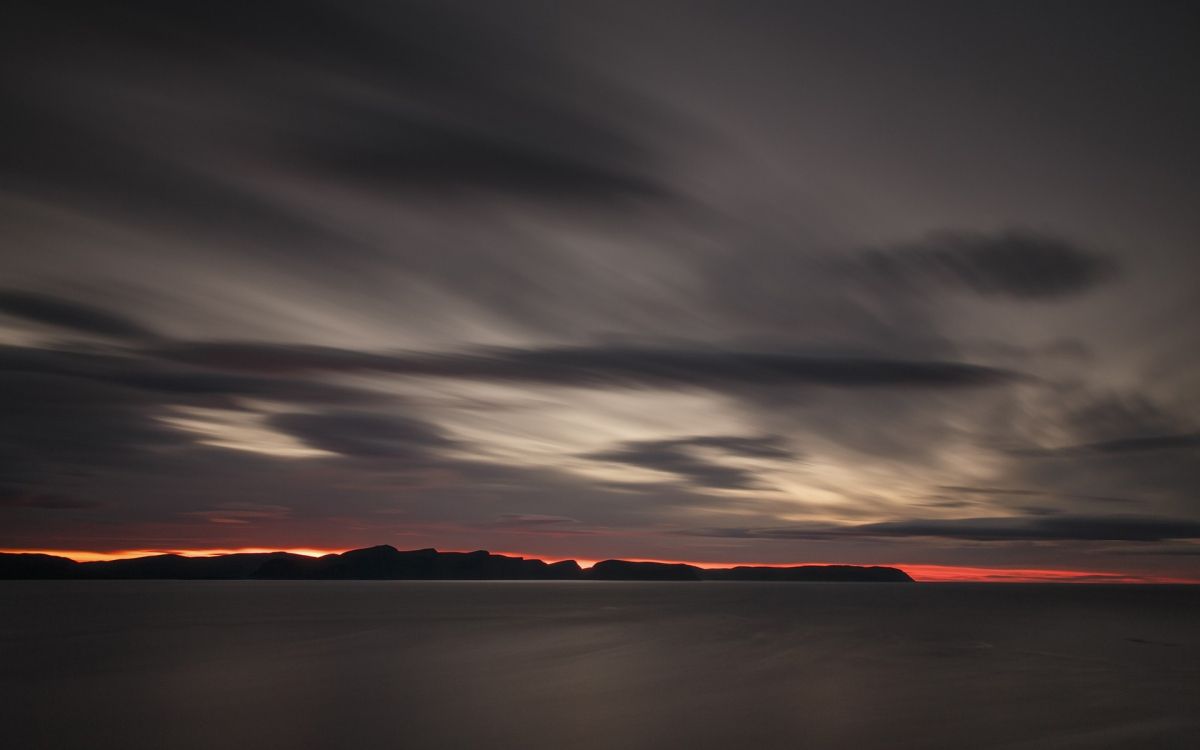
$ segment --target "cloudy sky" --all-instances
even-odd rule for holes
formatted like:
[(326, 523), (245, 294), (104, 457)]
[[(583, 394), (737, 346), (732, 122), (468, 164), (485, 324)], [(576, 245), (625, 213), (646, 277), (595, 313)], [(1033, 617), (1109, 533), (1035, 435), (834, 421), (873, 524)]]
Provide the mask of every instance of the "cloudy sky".
[(553, 558), (631, 557), (716, 562), (842, 562), (1064, 570), (1200, 578), (1200, 145), (1200, 20), (1194, 3), (782, 2), (79, 3), (36, 0), (5, 10), (0, 161), (0, 548), (58, 550), (415, 547), (500, 550)]

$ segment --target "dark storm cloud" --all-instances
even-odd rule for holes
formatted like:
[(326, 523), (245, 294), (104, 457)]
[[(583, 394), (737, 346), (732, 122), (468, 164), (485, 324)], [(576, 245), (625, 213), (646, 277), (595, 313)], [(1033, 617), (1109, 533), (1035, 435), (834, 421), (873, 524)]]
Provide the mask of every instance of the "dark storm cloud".
[[(1200, 480), (1200, 463), (1196, 455), (1200, 442), (1195, 428), (1197, 416), (1183, 404), (1142, 390), (1085, 387), (1076, 381), (1064, 384), (1050, 384), (1038, 391), (1031, 390), (1007, 409), (1002, 428), (994, 430), (987, 442), (995, 447), (1000, 470), (988, 480), (999, 486), (1039, 491), (1045, 499), (1037, 504), (1053, 505), (1068, 513), (1092, 513), (1100, 503), (1135, 505), (1143, 512), (1172, 516), (1193, 517), (1196, 506), (1195, 488)], [(1004, 495), (979, 496), (993, 508), (1008, 507)], [(1002, 429), (1008, 431), (1007, 437), (999, 437)]]
[(940, 486), (939, 489), (954, 493), (973, 494), (998, 495), (1030, 496), (1044, 494), (1043, 492), (1037, 490), (982, 487), (959, 486), (955, 485)]
[(1070, 446), (1068, 450), (1037, 449), (1018, 452), (1006, 466), (1006, 474), (1010, 481), (1058, 490), (1056, 503), (1067, 509), (1084, 508), (1091, 504), (1087, 497), (1118, 497), (1135, 498), (1143, 508), (1167, 515), (1194, 516), (1196, 509), (1196, 487), (1200, 485), (1200, 462), (1197, 458), (1198, 445), (1192, 439), (1173, 439), (1167, 440), (1156, 437), (1134, 442), (1120, 440), (1114, 445), (1106, 443), (1098, 450), (1093, 446)]
[(634, 441), (625, 445), (637, 446), (652, 443), (664, 446), (709, 448), (731, 455), (751, 458), (790, 459), (797, 458), (798, 454), (791, 448), (782, 436), (774, 435), (754, 436), (718, 435), (706, 435), (659, 441)]
[(933, 234), (920, 241), (864, 252), (858, 259), (868, 273), (879, 278), (943, 284), (965, 288), (985, 296), (1001, 296), (1027, 300), (1052, 300), (1085, 291), (1114, 276), (1117, 266), (1111, 259), (1055, 236), (1023, 229), (1011, 229), (996, 233), (944, 232)]
[(583, 456), (592, 460), (624, 464), (645, 469), (674, 474), (691, 486), (714, 489), (756, 489), (764, 486), (754, 471), (712, 460), (696, 449), (706, 449), (727, 456), (778, 459), (795, 459), (796, 455), (781, 437), (775, 436), (746, 437), (734, 436), (697, 436), (670, 440), (628, 441), (611, 450), (592, 453)]
[(802, 355), (698, 349), (693, 350), (614, 347), (572, 347), (533, 349), (488, 349), (459, 353), (376, 353), (326, 347), (302, 347), (265, 344), (201, 343), (163, 347), (149, 352), (163, 358), (205, 367), (268, 372), (384, 372), (404, 375), (601, 388), (649, 388), (682, 387), (718, 389), (740, 386), (823, 386), (841, 388), (922, 388), (947, 389), (997, 386), (1022, 379), (1014, 372), (966, 363), (806, 356)]
[(1094, 392), (1075, 385), (1053, 389), (1050, 394), (1058, 408), (1053, 412), (1062, 429), (1071, 435), (1071, 442), (1080, 444), (1100, 443), (1191, 432), (1190, 413), (1163, 403), (1149, 394), (1128, 390)]
[(26, 292), (18, 290), (0, 290), (0, 313), (34, 322), (85, 334), (93, 334), (120, 339), (151, 339), (155, 337), (154, 332), (127, 317), (88, 305), (34, 292)]
[(1106, 550), (1107, 554), (1120, 555), (1150, 555), (1170, 557), (1200, 557), (1200, 545), (1190, 544), (1186, 546), (1162, 549), (1154, 548), (1138, 547), (1131, 549), (1124, 549)]
[(1200, 538), (1200, 521), (1142, 516), (1081, 516), (1036, 514), (1031, 517), (998, 517), (955, 519), (921, 519), (843, 526), (801, 526), (747, 529), (715, 529), (687, 532), (692, 534), (757, 539), (787, 539), (810, 540), (842, 538), (936, 538), (983, 542), (1033, 541), (1130, 541), (1151, 542)]
[(454, 447), (456, 443), (448, 438), (432, 425), (411, 417), (360, 412), (325, 412), (321, 413), (291, 413), (274, 415), (267, 420), (270, 426), (295, 437), (311, 447), (345, 456), (368, 458), (387, 458), (405, 460), (430, 459), (440, 450)]
[(1179, 434), (1143, 436), (1115, 439), (1084, 444), (1042, 449), (1020, 449), (1013, 451), (1014, 455), (1032, 457), (1066, 457), (1097, 456), (1148, 453), (1161, 453), (1179, 451), (1192, 451), (1200, 449), (1200, 432)]
[(7, 156), (3, 163), (14, 184), (83, 199), (117, 211), (160, 212), (211, 231), (210, 223), (224, 223), (263, 235), (311, 243), (329, 230), (305, 216), (284, 212), (267, 200), (192, 163), (192, 149), (230, 163), (262, 165), (288, 173), (360, 186), (423, 191), (507, 193), (547, 200), (609, 201), (622, 196), (661, 196), (665, 191), (647, 171), (652, 156), (611, 117), (646, 107), (574, 65), (567, 55), (535, 42), (537, 29), (519, 29), (485, 7), (463, 13), (431, 3), (349, 7), (323, 3), (160, 3), (129, 1), (111, 3), (20, 3), (8, 16), (7, 47), (25, 64), (25, 80), (8, 79)]
[(512, 526), (530, 526), (534, 527), (567, 524), (575, 524), (579, 521), (571, 517), (537, 514), (503, 513), (495, 520), (496, 524)]
[(74, 510), (95, 508), (101, 505), (95, 501), (60, 494), (31, 491), (21, 488), (0, 486), (0, 507), (17, 508), (28, 508), (44, 510)]
[(192, 443), (189, 438), (159, 422), (155, 417), (163, 405), (151, 395), (103, 383), (49, 374), (1, 372), (0, 377), (0, 409), (5, 417), (0, 422), (0, 479), (19, 480), (22, 485), (103, 466), (152, 468), (163, 453)]
[(593, 200), (626, 196), (662, 198), (665, 190), (644, 177), (605, 165), (605, 159), (590, 164), (577, 153), (559, 152), (503, 137), (489, 131), (453, 130), (443, 127), (410, 125), (398, 119), (379, 123), (380, 134), (370, 143), (351, 142), (329, 147), (303, 143), (296, 158), (329, 176), (387, 188), (416, 188), (433, 191), (493, 191), (512, 196), (529, 196), (552, 200)]
[(541, 535), (571, 537), (583, 537), (594, 536), (598, 534), (597, 530), (580, 527), (580, 521), (572, 517), (538, 514), (505, 513), (496, 518), (490, 525), (491, 528), (517, 532), (527, 535)]
[(1200, 522), (1186, 520), (1136, 516), (1093, 517), (1083, 516), (1064, 516), (1050, 517), (1038, 516), (1031, 518), (986, 518), (946, 520), (915, 520), (862, 525), (854, 529), (859, 533), (875, 536), (926, 536), (978, 541), (1063, 540), (1161, 541), (1172, 539), (1200, 538)]
[(221, 399), (241, 397), (287, 402), (324, 404), (377, 402), (384, 398), (375, 393), (334, 384), (287, 378), (258, 377), (174, 367), (136, 357), (98, 351), (56, 350), (27, 347), (0, 346), (0, 371), (85, 380), (157, 394), (164, 400)]
[(1053, 507), (1040, 505), (1022, 505), (1015, 508), (1027, 515), (1033, 516), (1046, 515), (1054, 515), (1062, 512), (1061, 509)]
[(989, 497), (1032, 497), (1061, 498), (1115, 504), (1136, 504), (1140, 501), (1131, 498), (1073, 493), (1062, 491), (1015, 488), (983, 487), (948, 485), (937, 488), (953, 494), (979, 495)]

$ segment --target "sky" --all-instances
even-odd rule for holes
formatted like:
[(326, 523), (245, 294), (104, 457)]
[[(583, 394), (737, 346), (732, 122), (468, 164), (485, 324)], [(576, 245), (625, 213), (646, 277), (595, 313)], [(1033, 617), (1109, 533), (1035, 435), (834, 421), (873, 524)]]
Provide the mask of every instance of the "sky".
[(1200, 579), (1200, 64), (1200, 13), (1193, 2), (391, 2), (15, 2), (0, 25), (0, 89), (0, 548), (86, 551), (416, 547), (505, 551), (550, 559), (616, 557), (725, 563), (829, 562)]

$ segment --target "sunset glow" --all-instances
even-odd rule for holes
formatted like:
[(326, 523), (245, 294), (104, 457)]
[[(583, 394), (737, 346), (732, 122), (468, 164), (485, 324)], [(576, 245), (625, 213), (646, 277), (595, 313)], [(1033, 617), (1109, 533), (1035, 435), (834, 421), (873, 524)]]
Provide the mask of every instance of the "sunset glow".
[[(1164, 46), (1161, 90), (1126, 39), (1136, 25), (1113, 21), (1123, 53), (1106, 44), (1026, 81), (992, 41), (955, 45), (985, 28), (971, 21), (946, 33), (922, 22), (893, 39), (900, 18), (874, 27), (849, 10), (842, 30), (820, 38), (842, 3), (724, 3), (655, 15), (596, 5), (597, 18), (558, 2), (520, 11), (504, 3), (290, 3), (243, 29), (245, 11), (213, 11), (202, 33), (175, 3), (156, 3), (150, 18), (89, 2), (82, 21), (57, 8), (13, 37), (14, 90), (5, 92), (19, 157), (3, 168), (0, 298), (0, 541), (9, 548), (72, 550), (79, 559), (304, 546), (307, 555), (388, 541), (407, 548), (541, 550), (547, 559), (817, 560), (853, 564), (905, 559), (924, 580), (1189, 580), (1200, 577), (1200, 401), (1197, 397), (1200, 264), (1188, 156), (1195, 130), (1178, 64), (1196, 45)], [(1058, 60), (1061, 34), (1041, 32), (1023, 46)], [(696, 22), (702, 46), (679, 36), (676, 14)], [(894, 85), (897, 70), (931, 75), (915, 88)], [(984, 98), (959, 75), (989, 81)], [(954, 59), (926, 71), (937, 48)], [(1036, 112), (1016, 93), (1035, 88)]]
[(145, 750), (415, 748), (840, 750), (1196, 747), (1200, 722), (1200, 137), (1200, 1), (802, 0), (616, 2), (15, 0), (5, 5), (0, 217), (0, 699), (7, 748)]
[(230, 554), (282, 552), (312, 557), (318, 557), (328, 554), (342, 552), (346, 550), (327, 550), (308, 548), (292, 548), (278, 549), (251, 547), (239, 548), (177, 549), (142, 549), (107, 551), (57, 550), (49, 549), (0, 549), (0, 553), (25, 554), (42, 554), (69, 558), (77, 562), (89, 562), (119, 560), (159, 555), (178, 555), (186, 557), (205, 557)]
[[(900, 568), (918, 582), (933, 583), (945, 582), (1008, 583), (1107, 583), (1200, 584), (1200, 578), (1132, 574), (1108, 571), (1020, 568), (1001, 568), (916, 564), (893, 562), (878, 565)], [(280, 549), (245, 547), (241, 548), (174, 549), (145, 549), (102, 552), (73, 550), (23, 549), (0, 549), (0, 553), (44, 554), (68, 558), (80, 562), (119, 560), (158, 555), (170, 554), (188, 557), (204, 557), (233, 554), (283, 552), (311, 557), (343, 553), (345, 549), (290, 548)], [(691, 561), (628, 557), (623, 559), (633, 562), (683, 564), (708, 569), (730, 568), (739, 566), (778, 567), (841, 565), (845, 563), (811, 562), (774, 563)], [(492, 554), (542, 560), (549, 563), (573, 560), (586, 569), (606, 558), (595, 559), (545, 556), (494, 550)], [(471, 550), (442, 550), (452, 552), (467, 552)]]

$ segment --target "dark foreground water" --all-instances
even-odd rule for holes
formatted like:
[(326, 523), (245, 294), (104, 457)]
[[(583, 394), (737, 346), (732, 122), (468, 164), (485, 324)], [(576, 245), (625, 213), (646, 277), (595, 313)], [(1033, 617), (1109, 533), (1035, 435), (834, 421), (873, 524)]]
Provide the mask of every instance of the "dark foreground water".
[(162, 750), (234, 748), (491, 748), (636, 750), (643, 748), (848, 748), (1197, 748), (1200, 738), (1200, 587), (696, 583), (406, 582), (95, 582), (0, 582), (0, 742), (11, 748)]

